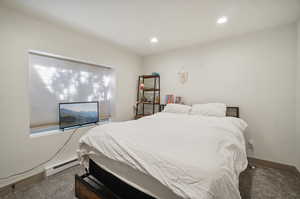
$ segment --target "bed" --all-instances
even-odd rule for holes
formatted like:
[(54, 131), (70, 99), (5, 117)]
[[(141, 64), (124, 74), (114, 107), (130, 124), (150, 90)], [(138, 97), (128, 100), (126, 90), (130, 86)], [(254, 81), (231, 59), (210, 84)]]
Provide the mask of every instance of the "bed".
[(240, 199), (238, 184), (239, 175), (247, 166), (247, 160), (243, 132), (248, 125), (239, 118), (239, 107), (227, 107), (227, 117), (220, 118), (168, 113), (160, 113), (133, 121), (107, 124), (94, 128), (80, 139), (79, 156), (81, 162), (87, 169), (87, 175), (91, 175), (99, 181), (118, 198), (143, 199), (210, 199), (214, 198), (227, 199)]

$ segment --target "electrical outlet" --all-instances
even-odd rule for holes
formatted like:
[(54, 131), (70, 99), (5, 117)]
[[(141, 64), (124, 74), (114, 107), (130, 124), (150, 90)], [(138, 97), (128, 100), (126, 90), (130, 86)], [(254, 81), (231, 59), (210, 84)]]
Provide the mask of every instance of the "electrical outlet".
[(253, 139), (249, 139), (248, 142), (249, 145), (254, 146), (254, 140)]
[(248, 149), (252, 151), (253, 153), (254, 149), (254, 140), (252, 139), (250, 139), (247, 141), (248, 145)]

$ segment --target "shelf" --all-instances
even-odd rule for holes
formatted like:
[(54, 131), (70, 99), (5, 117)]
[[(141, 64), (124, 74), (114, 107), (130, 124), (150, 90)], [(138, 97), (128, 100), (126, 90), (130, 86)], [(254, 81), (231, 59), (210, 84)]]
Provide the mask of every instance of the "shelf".
[(160, 103), (146, 102), (137, 102), (137, 104), (149, 104), (154, 105), (152, 104), (160, 105)]
[[(137, 95), (136, 106), (136, 117), (134, 118), (138, 119), (145, 116), (151, 115), (161, 110), (160, 101), (160, 76), (158, 75), (140, 75), (138, 79)], [(142, 87), (143, 89), (140, 88)]]
[(148, 78), (157, 78), (161, 76), (155, 75), (144, 75), (142, 76), (138, 76), (141, 78), (147, 79)]
[(135, 119), (141, 118), (145, 116), (149, 116), (154, 114), (137, 114), (135, 118), (137, 118)]
[(149, 88), (145, 88), (141, 90), (145, 92), (154, 91), (160, 91), (160, 89)]

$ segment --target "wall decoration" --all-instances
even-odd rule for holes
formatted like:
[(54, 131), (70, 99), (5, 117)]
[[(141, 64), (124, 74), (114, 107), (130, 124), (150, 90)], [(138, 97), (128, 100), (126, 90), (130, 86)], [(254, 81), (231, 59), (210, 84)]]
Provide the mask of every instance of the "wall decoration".
[(181, 84), (185, 84), (188, 80), (188, 72), (185, 71), (183, 66), (178, 73), (177, 72), (179, 80)]

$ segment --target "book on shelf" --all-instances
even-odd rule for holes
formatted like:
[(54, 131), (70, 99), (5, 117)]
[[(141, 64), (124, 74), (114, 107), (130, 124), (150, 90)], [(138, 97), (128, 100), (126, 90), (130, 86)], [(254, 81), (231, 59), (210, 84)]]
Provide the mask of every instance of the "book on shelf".
[(174, 95), (166, 95), (166, 104), (174, 103)]

